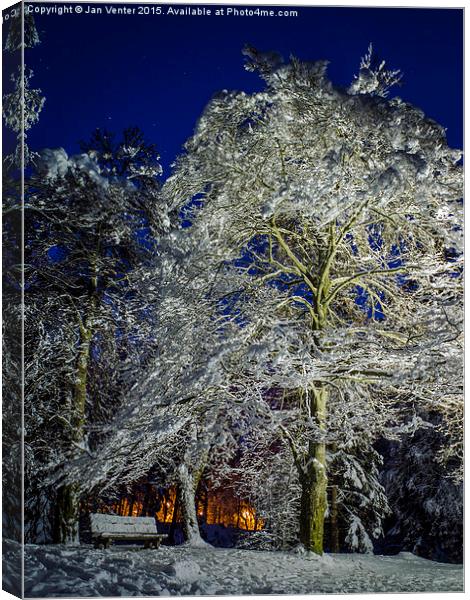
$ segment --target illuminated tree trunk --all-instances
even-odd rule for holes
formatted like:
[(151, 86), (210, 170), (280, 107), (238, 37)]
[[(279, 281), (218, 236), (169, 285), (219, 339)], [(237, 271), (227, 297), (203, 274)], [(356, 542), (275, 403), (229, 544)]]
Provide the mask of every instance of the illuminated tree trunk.
[(180, 464), (177, 471), (178, 483), (180, 494), (180, 506), (181, 510), (183, 534), (187, 543), (191, 545), (200, 540), (200, 535), (197, 517), (195, 498), (196, 491), (198, 483), (185, 464)]
[[(86, 416), (87, 390), (90, 349), (93, 334), (92, 323), (97, 302), (93, 296), (90, 310), (86, 321), (80, 324), (80, 344), (77, 365), (77, 374), (73, 397), (73, 404), (71, 408), (71, 444), (79, 444), (83, 442)], [(54, 542), (64, 544), (73, 544), (78, 543), (78, 529), (80, 489), (76, 482), (63, 484), (58, 490), (55, 509)]]
[[(302, 492), (301, 497), (300, 525), (299, 538), (306, 550), (314, 552), (319, 555), (323, 554), (324, 526), (325, 515), (327, 507), (326, 443), (310, 441), (304, 468), (300, 478)], [(328, 393), (325, 387), (316, 387), (313, 391), (313, 396), (311, 400), (311, 414), (320, 429), (325, 430)]]
[(206, 464), (207, 456), (205, 452), (198, 468), (191, 472), (188, 468), (186, 464), (180, 464), (177, 470), (178, 488), (183, 534), (187, 544), (193, 546), (198, 546), (206, 544), (201, 538), (197, 516), (197, 510), (196, 493)]
[[(203, 449), (201, 449), (201, 441), (215, 422), (217, 418), (217, 413), (205, 415), (205, 419), (197, 425), (193, 425), (190, 435), (187, 452), (184, 460), (179, 466), (177, 470), (177, 476), (183, 532), (187, 544), (195, 546), (201, 545), (205, 545), (200, 535), (199, 526), (197, 516), (197, 508), (196, 493), (203, 474), (207, 464), (210, 447), (205, 438)], [(193, 465), (192, 469), (187, 465)]]
[(198, 544), (201, 540), (197, 515), (197, 510), (196, 493), (207, 462), (208, 455), (208, 451), (204, 451), (200, 457), (198, 463), (192, 472), (185, 463), (179, 465), (177, 472), (178, 486), (182, 523), (183, 532), (186, 542), (192, 545)]

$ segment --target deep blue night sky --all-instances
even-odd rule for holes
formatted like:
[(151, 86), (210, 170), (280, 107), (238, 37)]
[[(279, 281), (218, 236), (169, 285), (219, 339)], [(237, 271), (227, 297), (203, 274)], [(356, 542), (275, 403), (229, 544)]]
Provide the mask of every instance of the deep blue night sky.
[(378, 55), (386, 60), (389, 68), (400, 68), (404, 73), (404, 85), (394, 93), (417, 105), (448, 129), (449, 144), (462, 147), (463, 122), (463, 11), (448, 9), (407, 9), (298, 7), (299, 17), (246, 18), (242, 17), (132, 16), (90, 15), (36, 16), (36, 23), (42, 43), (27, 53), (26, 62), (34, 71), (33, 87), (40, 87), (47, 99), (40, 121), (29, 133), (29, 144), (34, 149), (63, 146), (69, 153), (78, 152), (78, 141), (88, 137), (97, 126), (117, 132), (130, 125), (140, 126), (148, 139), (156, 143), (161, 154), (166, 177), (170, 165), (193, 130), (196, 121), (208, 100), (220, 89), (258, 90), (263, 86), (258, 76), (244, 70), (241, 49), (246, 42), (262, 50), (278, 50), (287, 58), (291, 53), (304, 60), (329, 59), (329, 76), (336, 85), (347, 85), (358, 70), (359, 61), (371, 41)]

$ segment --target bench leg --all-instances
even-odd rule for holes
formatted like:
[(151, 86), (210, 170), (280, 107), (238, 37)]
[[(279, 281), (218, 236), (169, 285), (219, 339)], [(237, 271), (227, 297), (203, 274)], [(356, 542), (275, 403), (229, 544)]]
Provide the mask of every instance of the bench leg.
[(161, 539), (156, 539), (154, 540), (144, 541), (144, 548), (147, 549), (157, 549), (159, 548), (161, 543)]

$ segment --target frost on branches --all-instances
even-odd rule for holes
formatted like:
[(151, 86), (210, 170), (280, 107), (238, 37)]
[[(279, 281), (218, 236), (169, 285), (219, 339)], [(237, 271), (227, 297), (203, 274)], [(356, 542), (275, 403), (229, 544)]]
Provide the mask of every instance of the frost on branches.
[(161, 231), (166, 217), (159, 201), (159, 187), (132, 183), (124, 176), (110, 176), (95, 154), (90, 152), (69, 158), (63, 148), (39, 152), (32, 173), (25, 183), (25, 331), (27, 368), (25, 375), (25, 441), (28, 524), (26, 534), (30, 540), (76, 541), (78, 532), (79, 500), (87, 488), (86, 469), (74, 469), (73, 465), (92, 458), (95, 448), (101, 446), (108, 435), (107, 426), (112, 417), (125, 401), (127, 393), (151, 356), (154, 342), (152, 309), (138, 295), (130, 274), (151, 256), (154, 242)]
[[(11, 140), (12, 151), (8, 154), (4, 150), (2, 176), (2, 229), (3, 251), (3, 323), (2, 354), (3, 376), (2, 382), (3, 402), (2, 410), (3, 426), (3, 533), (5, 538), (22, 542), (22, 436), (22, 379), (23, 375), (22, 348), (22, 324), (23, 320), (21, 291), (22, 277), (22, 203), (21, 170), (24, 165), (28, 165), (31, 155), (26, 144), (26, 133), (37, 121), (44, 103), (40, 90), (31, 88), (30, 83), (32, 72), (21, 63), (21, 49), (34, 47), (39, 41), (33, 19), (25, 18), (24, 25), (18, 8), (10, 20), (10, 25), (4, 48), (6, 54), (3, 104), (4, 132), (5, 149)], [(20, 589), (21, 575), (19, 569), (15, 576), (15, 586)], [(17, 566), (22, 562), (18, 555)], [(22, 27), (25, 35), (22, 41)]]
[[(246, 69), (261, 74), (266, 89), (253, 94), (222, 91), (208, 104), (171, 175), (162, 186), (158, 153), (137, 128), (126, 129), (120, 138), (98, 128), (73, 157), (61, 148), (31, 152), (25, 187), (25, 440), (28, 542), (75, 542), (80, 504), (109, 498), (141, 480), (160, 487), (173, 487), (187, 545), (203, 548), (196, 506), (197, 491), (208, 480), (214, 489), (229, 485), (235, 497), (249, 500), (264, 526), (243, 542), (247, 547), (288, 549), (371, 552), (387, 518), (423, 524), (418, 508), (406, 513), (404, 506), (421, 479), (390, 459), (382, 465), (381, 446), (414, 461), (412, 451), (427, 446), (438, 483), (435, 496), (416, 496), (428, 515), (444, 515), (436, 507), (442, 497), (454, 499), (443, 520), (448, 531), (456, 521), (459, 482), (462, 472), (462, 177), (459, 152), (447, 146), (444, 130), (415, 107), (388, 93), (401, 76), (373, 57), (371, 48), (362, 60), (359, 73), (347, 90), (335, 88), (327, 77), (327, 62), (306, 63), (245, 47)], [(15, 228), (22, 205), (12, 173), (6, 183), (6, 238), (12, 249), (20, 247)], [(38, 90), (29, 92), (29, 127), (37, 120), (43, 103)], [(12, 251), (6, 280), (12, 295), (19, 285)], [(7, 99), (5, 118), (16, 134), (16, 116)], [(13, 330), (21, 324), (22, 314), (9, 306)], [(14, 357), (7, 352), (4, 359), (13, 374)], [(7, 378), (7, 388), (15, 398), (14, 380)], [(12, 445), (11, 463), (19, 448)]]
[[(308, 549), (321, 554), (328, 482), (328, 455), (341, 435), (334, 431), (342, 421), (341, 433), (360, 438), (363, 424), (377, 435), (398, 435), (402, 418), (414, 407), (436, 407), (447, 423), (453, 422), (460, 391), (461, 357), (457, 348), (461, 334), (461, 208), (462, 186), (460, 152), (447, 147), (444, 129), (400, 98), (385, 99), (387, 88), (398, 79), (398, 73), (386, 71), (383, 63), (375, 65), (370, 52), (362, 61), (360, 75), (346, 93), (335, 88), (326, 77), (326, 62), (302, 63), (294, 59), (287, 65), (249, 49), (249, 70), (257, 69), (266, 81), (266, 90), (252, 95), (223, 91), (210, 102), (163, 192), (172, 208), (191, 211), (192, 226), (188, 232), (195, 246), (203, 242), (211, 248), (201, 268), (214, 272), (231, 268), (238, 283), (220, 299), (242, 314), (242, 325), (255, 328), (253, 343), (264, 351), (263, 363), (252, 373), (250, 361), (246, 365), (251, 381), (261, 380), (260, 403), (274, 386), (288, 393), (290, 418), (277, 425), (281, 436), (290, 447), (300, 484), (299, 541)], [(444, 356), (452, 357), (452, 373), (443, 373)], [(356, 540), (360, 527), (354, 519), (351, 540)], [(269, 347), (262, 344), (265, 337), (279, 340)], [(276, 422), (284, 412), (272, 405)], [(441, 397), (444, 387), (451, 396), (448, 403)]]

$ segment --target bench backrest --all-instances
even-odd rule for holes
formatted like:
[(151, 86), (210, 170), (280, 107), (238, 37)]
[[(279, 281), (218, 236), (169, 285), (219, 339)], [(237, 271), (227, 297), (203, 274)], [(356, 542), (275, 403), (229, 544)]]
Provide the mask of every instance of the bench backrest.
[(105, 514), (90, 514), (92, 537), (104, 533), (122, 533), (137, 534), (146, 533), (157, 534), (156, 523), (154, 517), (123, 517), (115, 515)]

